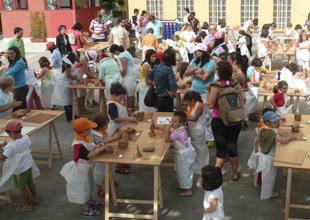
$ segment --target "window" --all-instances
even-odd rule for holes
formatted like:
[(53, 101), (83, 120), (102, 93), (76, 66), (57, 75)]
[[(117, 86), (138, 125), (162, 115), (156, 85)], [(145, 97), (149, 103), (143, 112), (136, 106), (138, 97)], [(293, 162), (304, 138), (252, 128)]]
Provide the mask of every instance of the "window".
[(100, 5), (99, 0), (89, 0), (89, 7), (99, 7)]
[(155, 17), (161, 20), (163, 20), (163, 0), (147, 0), (147, 10), (149, 14), (151, 14), (155, 15)]
[(259, 0), (242, 0), (241, 3), (241, 26), (243, 26), (245, 22), (249, 20), (253, 20), (253, 19), (258, 17), (258, 8)]
[(58, 1), (56, 0), (46, 0), (46, 9), (49, 10), (58, 10)]
[(224, 19), (222, 20), (226, 20), (226, 0), (209, 0), (209, 18), (210, 24), (215, 24), (217, 25), (219, 20)]
[(28, 10), (27, 0), (16, 0), (15, 4), (16, 2), (16, 10)]
[(273, 20), (277, 25), (277, 28), (280, 29), (285, 29), (288, 22), (291, 22), (291, 0), (274, 0)]
[(190, 12), (194, 11), (194, 0), (177, 0), (177, 14), (178, 18), (183, 18), (184, 14), (183, 16), (183, 9), (188, 7)]
[(82, 8), (87, 8), (88, 7), (87, 4), (87, 0), (81, 0), (81, 4)]
[[(46, 10), (71, 10), (73, 8), (72, 5), (72, 0), (46, 0)], [(79, 0), (74, 0), (77, 1)]]
[(3, 0), (3, 10), (28, 10), (28, 7), (27, 0), (15, 0), (15, 6), (14, 4), (14, 0)]
[(72, 5), (72, 0), (58, 0), (60, 6), (60, 10), (71, 10), (73, 8)]
[(3, 0), (3, 10), (14, 10), (15, 9), (13, 0)]

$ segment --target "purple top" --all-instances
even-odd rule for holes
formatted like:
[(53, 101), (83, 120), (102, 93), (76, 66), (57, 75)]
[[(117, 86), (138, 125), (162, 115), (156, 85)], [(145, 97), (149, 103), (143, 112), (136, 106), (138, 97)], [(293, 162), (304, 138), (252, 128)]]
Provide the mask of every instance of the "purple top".
[(310, 30), (310, 20), (308, 19), (307, 19), (304, 25), (304, 28), (306, 25), (309, 33)]
[[(212, 118), (220, 118), (219, 109), (218, 100), (216, 100), (216, 103), (213, 110), (212, 114)], [(217, 81), (219, 82), (223, 84), (223, 85), (227, 85), (227, 81)], [(230, 87), (234, 82), (232, 79), (230, 82), (229, 80), (229, 86), (227, 87)]]
[(183, 145), (187, 147), (189, 147), (188, 140), (188, 138), (186, 130), (184, 126), (183, 126), (181, 127), (180, 127), (170, 134), (171, 139), (174, 141), (178, 141)]
[(211, 43), (213, 35), (209, 34), (205, 37), (204, 41), (206, 45), (209, 45)]

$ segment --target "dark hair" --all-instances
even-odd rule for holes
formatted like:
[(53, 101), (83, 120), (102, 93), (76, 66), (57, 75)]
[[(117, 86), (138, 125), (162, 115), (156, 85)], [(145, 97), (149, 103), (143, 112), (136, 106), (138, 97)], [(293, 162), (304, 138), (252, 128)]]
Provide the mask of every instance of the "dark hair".
[(124, 27), (126, 29), (124, 30), (131, 31), (132, 27), (132, 24), (128, 22), (127, 22)]
[[(76, 55), (74, 53), (70, 52), (67, 57), (67, 60), (68, 58), (71, 62), (72, 63), (74, 64), (76, 57)], [(63, 61), (62, 66), (62, 72), (66, 71), (65, 70), (65, 69), (70, 68), (71, 68), (71, 65)]]
[(110, 27), (113, 28), (114, 26), (113, 22), (112, 24), (111, 22), (108, 26), (109, 29)]
[(196, 101), (197, 103), (197, 101), (203, 103), (203, 101), (199, 92), (195, 91), (188, 91), (184, 96), (183, 100), (186, 101), (191, 101), (192, 99)]
[(219, 59), (220, 57), (222, 61), (227, 61), (227, 58), (229, 54), (228, 52), (224, 52), (220, 54), (219, 57)]
[(258, 18), (254, 18), (252, 21), (254, 25), (258, 25)]
[(5, 130), (6, 133), (11, 134), (9, 133), (13, 132), (17, 134), (21, 133), (21, 130), (17, 131), (15, 131)]
[(211, 58), (209, 52), (205, 51), (201, 51), (202, 53), (202, 54), (201, 58), (196, 58), (195, 62), (196, 66), (198, 66), (200, 62), (200, 67), (202, 68), (205, 64), (209, 62)]
[(95, 12), (96, 19), (98, 17), (102, 18), (102, 16), (101, 11), (99, 11)]
[(22, 30), (23, 30), (23, 29), (19, 27), (15, 27), (14, 30), (14, 35), (18, 33)]
[(148, 30), (147, 28), (147, 34), (152, 33), (153, 35), (154, 31), (153, 28), (149, 28)]
[(22, 58), (26, 65), (26, 68), (28, 68), (28, 64), (26, 58), (22, 57)]
[(121, 24), (123, 20), (127, 20), (123, 17), (119, 17), (118, 20), (118, 25), (120, 22)]
[(224, 28), (226, 26), (226, 22), (227, 21), (223, 20), (220, 25), (221, 25), (221, 28)]
[(21, 54), (20, 50), (15, 46), (11, 46), (13, 47), (8, 48), (8, 52), (9, 50), (13, 50), (16, 54), (15, 60), (11, 60), (9, 56), (8, 55), (8, 60), (10, 64), (9, 66), (12, 67), (14, 67), (15, 63), (22, 57)]
[(40, 57), (40, 58), (38, 62), (39, 62), (41, 68), (42, 68), (46, 67), (50, 65), (50, 61), (44, 56)]
[[(224, 37), (223, 37), (219, 39), (215, 39), (214, 45), (213, 49), (220, 45), (220, 44), (224, 43)], [(229, 51), (227, 45), (226, 44), (219, 46), (221, 47), (226, 51), (224, 52), (228, 52)], [(211, 47), (209, 51), (210, 51), (211, 53), (212, 49)]]
[(262, 65), (262, 61), (258, 58), (256, 58), (252, 60), (251, 65), (257, 67), (261, 67)]
[(74, 24), (75, 25), (71, 28), (74, 30), (78, 30), (81, 31), (83, 27), (84, 26), (80, 23), (78, 23)]
[(132, 23), (136, 25), (137, 25), (137, 16), (132, 16)]
[(64, 27), (66, 30), (66, 26), (65, 25), (61, 25), (59, 27), (58, 25), (58, 30), (59, 34), (60, 32)]
[(135, 8), (134, 11), (134, 13), (139, 12), (139, 9)]
[(174, 116), (178, 117), (181, 123), (182, 121), (183, 125), (185, 124), (183, 123), (185, 123), (187, 118), (186, 114), (182, 111), (175, 111), (174, 114)]
[(274, 21), (273, 23), (269, 24), (269, 27), (277, 27), (277, 25)]
[(261, 37), (263, 38), (267, 38), (269, 34), (269, 30), (265, 29), (263, 29), (261, 33)]
[(223, 181), (222, 172), (220, 168), (214, 165), (208, 164), (210, 165), (206, 165), (201, 168), (202, 184), (202, 189), (206, 191), (212, 191), (219, 188), (223, 183)]
[(182, 9), (189, 13), (189, 8), (186, 8)]
[(194, 42), (198, 43), (202, 43), (201, 37), (202, 38), (204, 39), (207, 35), (207, 33), (203, 31), (202, 30), (196, 38), (196, 41)]
[(298, 29), (302, 29), (302, 26), (299, 24), (297, 24), (294, 29), (297, 30)]
[(121, 95), (126, 95), (127, 92), (125, 88), (119, 83), (115, 83), (115, 85), (114, 83), (110, 89), (110, 93), (111, 95), (115, 94), (116, 96)]
[(150, 22), (152, 20), (155, 19), (155, 16), (152, 14), (150, 14), (148, 19), (149, 19)]
[(262, 28), (262, 32), (264, 30), (269, 30), (269, 26), (270, 28), (269, 24), (264, 24)]
[(208, 22), (204, 22), (201, 28), (204, 29), (208, 29), (209, 25)]
[(188, 21), (190, 22), (190, 21), (195, 19), (195, 16), (194, 16), (190, 14), (188, 17)]
[(95, 128), (93, 129), (97, 130), (101, 129), (104, 125), (105, 124), (109, 122), (109, 118), (107, 114), (104, 114), (100, 112), (94, 116), (92, 120), (92, 122), (96, 123), (97, 125), (98, 126)]
[(111, 44), (110, 51), (112, 53), (116, 52), (114, 51), (124, 52), (124, 50), (123, 46), (118, 46), (117, 44), (113, 44), (112, 46)]
[(241, 67), (241, 71), (245, 74), (247, 73), (248, 63), (249, 60), (248, 59), (246, 55), (243, 55), (243, 56), (238, 52), (233, 52), (228, 55), (229, 57), (230, 55), (230, 57), (233, 61), (237, 61), (237, 65), (238, 63)]
[(186, 70), (189, 65), (189, 63), (187, 62), (182, 62), (180, 66), (179, 67), (179, 75), (182, 80), (184, 76), (184, 74)]
[(268, 111), (271, 111), (276, 113), (276, 111), (272, 108), (264, 108), (262, 112), (262, 116), (263, 115)]
[(175, 53), (173, 50), (168, 48), (166, 51), (165, 49), (165, 51), (162, 58), (162, 62), (163, 62), (167, 65), (174, 65), (176, 64), (176, 60)]
[(190, 14), (191, 16), (192, 14), (195, 18), (196, 14), (196, 13), (192, 11)]
[(218, 64), (218, 70), (219, 80), (230, 80), (232, 79), (232, 75), (233, 71), (232, 66), (229, 62), (225, 61), (220, 61)]
[(246, 34), (244, 30), (241, 30), (237, 33), (244, 35)]
[(221, 24), (223, 20), (221, 19), (218, 20), (218, 25), (222, 25)]
[(282, 80), (278, 82), (276, 86), (274, 86), (273, 91), (275, 95), (278, 91), (278, 89), (280, 89), (284, 86), (288, 86), (288, 83), (286, 81)]
[(308, 41), (308, 39), (309, 39), (307, 34), (306, 31), (302, 30), (299, 37), (299, 43), (305, 42), (304, 41), (302, 38), (303, 35), (306, 35)]
[(154, 63), (151, 62), (151, 56), (154, 54), (156, 54), (156, 51), (152, 49), (148, 49), (150, 50), (147, 50), (144, 61), (141, 63), (141, 67), (146, 61), (151, 67), (152, 68), (154, 68)]
[(295, 63), (291, 63), (286, 66), (284, 67), (287, 69), (291, 71), (293, 75), (297, 74), (295, 73), (298, 72), (298, 65)]
[(58, 46), (54, 45), (52, 46), (48, 49), (52, 54), (54, 50), (58, 48), (56, 47)]
[(142, 16), (146, 13), (148, 12), (146, 10), (142, 10), (141, 16)]

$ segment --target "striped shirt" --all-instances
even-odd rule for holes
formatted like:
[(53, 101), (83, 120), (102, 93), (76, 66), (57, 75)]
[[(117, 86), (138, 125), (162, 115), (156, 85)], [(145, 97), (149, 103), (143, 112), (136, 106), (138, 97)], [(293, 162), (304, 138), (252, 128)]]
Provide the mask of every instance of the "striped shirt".
[[(94, 30), (94, 32), (102, 32), (106, 27), (107, 29), (107, 26), (105, 22), (103, 20), (99, 22), (96, 21), (96, 19), (93, 19), (90, 25)], [(97, 35), (99, 34), (92, 34), (92, 38), (95, 39), (105, 39), (105, 33), (100, 33), (102, 34)]]

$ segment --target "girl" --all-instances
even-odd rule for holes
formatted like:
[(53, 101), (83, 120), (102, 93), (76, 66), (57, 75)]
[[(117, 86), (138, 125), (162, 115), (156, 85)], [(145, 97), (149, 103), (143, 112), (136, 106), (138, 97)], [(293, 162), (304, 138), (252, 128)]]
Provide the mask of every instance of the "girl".
[(170, 43), (169, 41), (169, 45), (168, 49), (170, 49), (174, 52), (175, 56), (176, 63), (172, 65), (172, 69), (174, 73), (175, 76), (177, 73), (177, 71), (181, 62), (182, 60), (183, 62), (183, 59), (180, 54), (179, 52), (180, 48), (178, 47), (176, 42), (175, 41), (171, 41)]
[[(308, 36), (306, 32), (304, 32), (300, 35), (299, 46), (300, 56), (298, 56), (299, 62), (300, 63), (302, 64), (303, 71), (303, 75), (302, 79), (308, 81), (310, 80), (309, 76), (310, 74), (309, 64), (309, 60), (310, 56), (309, 57), (310, 42), (308, 38)], [(308, 78), (306, 72), (306, 70), (308, 73)]]
[(38, 73), (36, 78), (39, 79), (41, 79), (41, 88), (43, 107), (44, 107), (48, 110), (52, 107), (51, 102), (52, 95), (54, 90), (53, 85), (52, 76), (51, 72), (52, 68), (50, 67), (50, 63), (46, 57), (42, 57), (39, 59), (39, 63), (41, 68), (40, 73)]
[(189, 128), (189, 135), (191, 138), (191, 143), (195, 149), (196, 155), (195, 160), (193, 166), (193, 170), (195, 174), (200, 174), (201, 168), (209, 163), (209, 152), (208, 148), (206, 144), (205, 133), (205, 121), (206, 119), (204, 115), (203, 102), (199, 93), (195, 91), (190, 91), (185, 94), (184, 99), (188, 106), (187, 117)]
[(189, 65), (189, 63), (187, 62), (182, 62), (180, 67), (179, 70), (178, 75), (177, 73), (176, 78), (178, 85), (182, 85), (188, 83), (188, 82), (192, 82), (192, 80), (191, 76), (188, 77), (184, 75), (186, 70)]
[(258, 53), (261, 53), (265, 55), (265, 59), (263, 65), (264, 66), (269, 65), (269, 56), (267, 54), (267, 50), (268, 48), (272, 48), (272, 46), (268, 43), (268, 39), (267, 39), (269, 32), (268, 30), (262, 30), (262, 32), (259, 40), (258, 41)]
[(146, 76), (147, 76), (148, 71), (149, 71), (154, 68), (155, 65), (154, 64), (156, 60), (156, 51), (151, 49), (147, 51), (146, 55), (145, 60), (141, 63), (140, 74), (139, 93), (139, 111), (146, 111), (155, 112), (156, 110), (156, 108), (152, 107), (147, 107), (144, 103), (145, 96), (148, 91), (148, 90), (152, 83), (150, 80), (148, 80)]
[(228, 30), (226, 25), (226, 21), (221, 21), (221, 23), (217, 26), (218, 32), (223, 32), (227, 35), (228, 34)]
[(292, 112), (292, 110), (293, 104), (288, 107), (286, 107), (286, 100), (288, 99), (288, 95), (287, 97), (286, 93), (288, 89), (288, 85), (286, 81), (282, 80), (283, 81), (279, 81), (278, 84), (274, 87), (273, 91), (275, 95), (271, 96), (270, 98), (270, 102), (273, 106), (274, 109), (279, 116), (281, 116), (282, 113), (286, 113), (291, 114)]
[(201, 170), (201, 175), (202, 177), (198, 179), (197, 186), (201, 187), (204, 192), (205, 192), (203, 205), (204, 209), (203, 208), (204, 213), (203, 220), (213, 219), (214, 220), (224, 220), (225, 216), (224, 214), (223, 203), (223, 193), (221, 185), (223, 184), (223, 181), (221, 169), (215, 165), (205, 165)]
[(131, 22), (132, 26), (132, 30), (135, 30), (135, 36), (137, 39), (135, 42), (135, 48), (137, 52), (138, 53), (139, 53), (139, 49), (141, 46), (140, 36), (139, 31), (139, 23), (137, 21), (138, 17), (137, 19), (137, 16), (132, 16)]
[(248, 130), (248, 124), (247, 124), (249, 117), (250, 113), (252, 113), (254, 112), (256, 107), (257, 99), (250, 87), (248, 83), (247, 82), (244, 86), (243, 91), (247, 101), (246, 102), (244, 106), (245, 108), (245, 121), (244, 119), (242, 130), (244, 131)]
[(208, 34), (209, 34), (208, 26), (209, 28), (209, 26), (208, 22), (204, 22), (202, 26), (202, 32), (204, 32)]
[(140, 26), (141, 34), (145, 34), (144, 35), (146, 34), (146, 30), (147, 16), (147, 11), (143, 10), (141, 15), (140, 16), (139, 21), (140, 19)]
[[(288, 21), (287, 26), (284, 32), (284, 37), (292, 37), (293, 33), (292, 24), (293, 23), (289, 22)], [(283, 41), (285, 42), (283, 43), (288, 43), (292, 40), (289, 39), (287, 39)]]
[(46, 50), (50, 51), (51, 53), (51, 65), (50, 65), (53, 69), (53, 81), (55, 85), (56, 85), (62, 73), (61, 69), (62, 59), (61, 55), (59, 50), (53, 42), (48, 42), (46, 46)]
[(277, 27), (276, 23), (272, 23), (268, 26), (270, 26), (269, 31), (268, 37), (270, 41), (273, 41), (273, 32), (276, 28)]
[(83, 37), (86, 43), (90, 43), (91, 42), (89, 38), (89, 33), (85, 31), (83, 33)]
[(195, 41), (196, 37), (194, 32), (192, 30), (192, 26), (190, 24), (186, 24), (185, 27), (186, 30), (181, 33), (180, 38), (183, 42), (188, 53), (189, 63), (193, 59), (193, 55), (195, 47)]
[(242, 56), (245, 55), (248, 57), (249, 60), (250, 56), (248, 49), (246, 45), (246, 41), (245, 32), (244, 30), (240, 30), (239, 33), (239, 39), (237, 43), (235, 43), (239, 46), (237, 47), (240, 48), (240, 52)]
[[(95, 106), (95, 105), (99, 105), (99, 103), (98, 102), (94, 100), (94, 90), (92, 89), (86, 89), (86, 107), (91, 108)], [(97, 62), (96, 63), (93, 59), (92, 61), (89, 61), (89, 69), (92, 74), (94, 74), (98, 73)], [(83, 78), (85, 77), (86, 79), (86, 75), (84, 73)], [(93, 102), (90, 102), (91, 101)]]
[(303, 30), (302, 31), (302, 26), (298, 24), (298, 25), (295, 26), (295, 32), (296, 32), (293, 40), (296, 44), (295, 61), (299, 66), (299, 73), (298, 71), (297, 75), (301, 75), (303, 71), (301, 70), (303, 69), (302, 66), (301, 59), (299, 59), (301, 51), (300, 51), (298, 47), (299, 47), (299, 42), (300, 34), (302, 34)]

